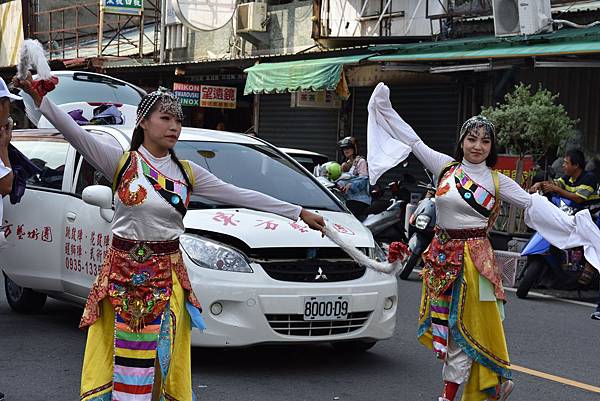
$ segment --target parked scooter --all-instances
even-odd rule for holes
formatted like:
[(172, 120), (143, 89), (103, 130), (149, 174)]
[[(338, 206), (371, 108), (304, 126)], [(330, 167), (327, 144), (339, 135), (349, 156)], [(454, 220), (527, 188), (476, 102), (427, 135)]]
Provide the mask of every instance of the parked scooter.
[[(535, 233), (520, 254), (527, 257), (527, 264), (518, 277), (519, 283), (516, 294), (520, 298), (526, 298), (531, 288), (538, 285), (560, 290), (581, 290), (591, 288), (597, 284), (597, 275), (594, 268), (585, 260), (582, 247), (565, 250), (561, 250), (553, 246), (538, 233)], [(568, 215), (573, 215), (579, 210), (576, 203), (566, 198), (553, 196), (551, 201)], [(600, 228), (600, 212), (593, 216), (596, 225)]]
[(371, 211), (362, 222), (372, 233), (376, 241), (380, 244), (388, 244), (394, 241), (398, 241), (407, 242), (406, 234), (403, 223), (406, 206), (407, 202), (398, 197), (401, 186), (401, 180), (388, 184), (387, 189), (392, 192), (392, 197), (389, 201), (389, 206), (383, 210), (378, 212), (371, 209)]
[(418, 186), (426, 190), (423, 199), (418, 202), (417, 209), (410, 215), (408, 233), (409, 237), (408, 246), (411, 252), (409, 256), (405, 261), (399, 275), (400, 279), (407, 280), (413, 270), (420, 261), (423, 253), (431, 242), (434, 236), (434, 230), (436, 223), (436, 217), (435, 194), (436, 190), (433, 177), (425, 170), (430, 179), (430, 183), (420, 183)]

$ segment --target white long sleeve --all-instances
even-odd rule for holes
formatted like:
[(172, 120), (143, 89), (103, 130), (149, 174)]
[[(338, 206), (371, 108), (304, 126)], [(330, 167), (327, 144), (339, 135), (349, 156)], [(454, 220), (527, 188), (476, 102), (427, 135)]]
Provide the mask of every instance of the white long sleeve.
[[(537, 194), (530, 194), (526, 191), (512, 179), (502, 174), (498, 174), (499, 178), (499, 194), (501, 200), (523, 209), (525, 213), (525, 223), (530, 227), (538, 232), (553, 245), (561, 249), (567, 249), (583, 245), (586, 259), (600, 271), (600, 230), (593, 222), (588, 210), (584, 210), (573, 216), (569, 216), (550, 202), (544, 197)], [(491, 171), (484, 163), (476, 164), (463, 160), (462, 167), (466, 174), (475, 182), (491, 193), (495, 192)], [(441, 210), (437, 220), (442, 226), (455, 227), (457, 216), (444, 214)]]
[(583, 210), (572, 216), (566, 214), (544, 197), (537, 194), (530, 194), (521, 188), (515, 181), (504, 175), (500, 174), (500, 191), (501, 199), (523, 209), (525, 213), (525, 223), (540, 234), (553, 245), (560, 249), (568, 249), (583, 246), (586, 260), (600, 271), (600, 230), (594, 223), (588, 210)]
[(515, 181), (507, 176), (503, 174), (499, 173), (500, 197), (502, 201), (512, 204), (522, 209), (527, 209), (531, 205), (532, 201), (532, 195), (526, 191)]
[(102, 172), (107, 179), (112, 180), (123, 152), (123, 150), (120, 145), (102, 141), (99, 136), (91, 133), (80, 126), (63, 110), (58, 107), (45, 96), (42, 101), (39, 109), (55, 128), (57, 128), (69, 143), (79, 152), (97, 169)]
[(224, 203), (277, 214), (295, 221), (298, 219), (302, 208), (256, 191), (241, 188), (225, 182), (221, 180), (205, 169), (192, 162), (190, 162), (195, 178), (193, 194), (200, 195), (212, 200)]
[(584, 254), (587, 261), (600, 271), (600, 230), (594, 223), (591, 217), (589, 210), (585, 209), (572, 216), (566, 214), (541, 195), (535, 194), (531, 196), (531, 205), (525, 209), (525, 223), (530, 227), (537, 231), (548, 241), (553, 245), (561, 249), (568, 249), (580, 246), (584, 247)]
[(375, 183), (384, 173), (407, 158), (411, 150), (425, 167), (437, 175), (444, 165), (454, 160), (452, 157), (436, 151), (428, 147), (419, 137), (410, 125), (404, 121), (392, 107), (389, 97), (389, 89), (384, 83), (379, 83), (374, 90), (368, 105), (368, 114), (367, 137), (368, 146), (367, 159), (371, 185)]

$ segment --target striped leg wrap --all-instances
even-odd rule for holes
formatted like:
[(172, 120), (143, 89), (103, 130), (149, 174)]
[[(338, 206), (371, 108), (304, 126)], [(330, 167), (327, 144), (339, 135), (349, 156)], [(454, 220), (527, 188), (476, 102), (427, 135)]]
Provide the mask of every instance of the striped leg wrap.
[(433, 337), (433, 347), (437, 357), (441, 359), (445, 359), (447, 354), (448, 332), (449, 307), (451, 300), (451, 292), (452, 286), (443, 294), (438, 296), (432, 295), (430, 306), (431, 320), (431, 326)]
[(151, 401), (153, 384), (155, 375), (155, 363), (157, 355), (157, 349), (162, 319), (162, 315), (139, 331), (132, 331), (128, 325), (117, 312), (115, 320), (115, 352), (113, 386), (113, 401)]

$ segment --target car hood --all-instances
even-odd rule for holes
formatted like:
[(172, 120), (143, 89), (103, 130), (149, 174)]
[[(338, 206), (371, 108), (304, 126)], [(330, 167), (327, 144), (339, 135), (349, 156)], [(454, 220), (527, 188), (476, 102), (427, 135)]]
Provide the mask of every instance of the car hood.
[[(242, 241), (252, 248), (310, 247), (337, 247), (334, 243), (327, 238), (323, 238), (320, 232), (310, 229), (300, 220), (296, 222), (281, 216), (253, 210), (238, 208), (234, 209), (219, 209), (189, 210), (184, 219), (186, 230), (203, 230), (232, 236)], [(334, 228), (351, 245), (357, 247), (374, 247), (374, 241), (370, 231), (351, 214), (343, 212), (321, 211), (315, 211), (326, 218), (326, 223)]]

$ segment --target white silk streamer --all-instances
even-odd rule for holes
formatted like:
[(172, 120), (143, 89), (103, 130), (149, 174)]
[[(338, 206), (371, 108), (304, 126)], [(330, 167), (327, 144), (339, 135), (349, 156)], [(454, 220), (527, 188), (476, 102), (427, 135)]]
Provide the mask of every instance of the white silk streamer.
[(353, 246), (344, 241), (339, 233), (334, 230), (330, 225), (325, 225), (324, 235), (341, 248), (353, 259), (359, 264), (375, 271), (387, 274), (396, 274), (402, 267), (402, 261), (399, 259), (393, 263), (385, 262), (379, 262), (370, 258)]

